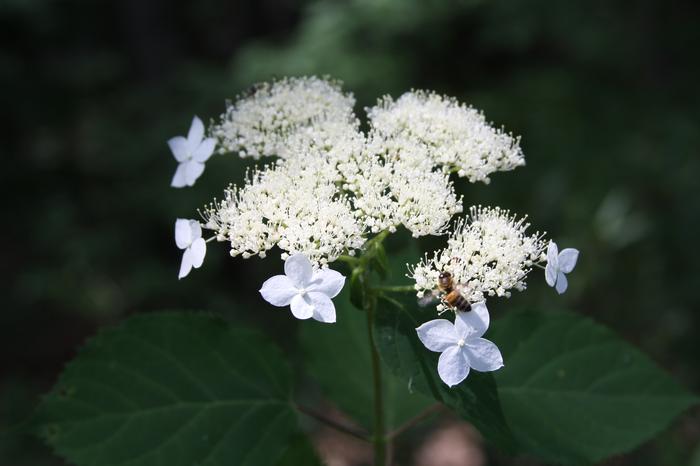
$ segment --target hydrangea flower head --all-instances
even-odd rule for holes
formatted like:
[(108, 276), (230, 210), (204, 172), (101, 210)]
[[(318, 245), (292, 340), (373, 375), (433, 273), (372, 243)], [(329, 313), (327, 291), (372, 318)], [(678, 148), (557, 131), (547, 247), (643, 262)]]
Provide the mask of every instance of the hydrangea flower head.
[[(221, 152), (249, 158), (277, 157), (248, 171), (242, 183), (229, 185), (220, 201), (216, 199), (203, 211), (204, 228), (215, 233), (213, 239), (230, 244), (230, 256), (263, 258), (276, 246), (286, 262), (285, 274), (266, 280), (260, 293), (275, 306), (290, 306), (295, 317), (333, 322), (336, 314), (330, 300), (342, 287), (338, 274), (327, 267), (343, 255), (355, 256), (372, 236), (404, 227), (415, 237), (451, 233), (446, 247), (409, 269), (419, 295), (434, 291), (441, 272), (448, 271), (459, 286), (458, 291), (473, 306), (491, 296), (509, 296), (512, 289), (523, 290), (530, 268), (544, 261), (542, 235), (527, 233), (528, 223), (499, 208), (472, 207), (468, 217), (450, 226), (451, 219), (463, 210), (461, 197), (457, 195), (450, 177), (453, 173), (470, 181), (488, 182), (492, 172), (510, 170), (525, 163), (518, 139), (490, 124), (480, 112), (449, 97), (422, 91), (411, 91), (395, 100), (386, 96), (374, 107), (367, 109), (369, 130), (364, 133), (353, 111), (355, 101), (352, 95), (343, 91), (338, 82), (314, 77), (286, 78), (256, 87), (227, 107), (218, 124), (209, 129)], [(202, 140), (205, 128), (196, 117), (187, 138), (175, 138), (169, 142), (180, 164), (176, 184), (191, 185), (199, 175), (214, 146), (214, 139)], [(205, 252), (199, 222), (188, 234), (191, 239), (178, 244), (184, 251), (181, 277), (200, 265)], [(566, 264), (558, 265), (559, 256), (548, 261), (549, 274), (556, 278), (558, 287), (565, 287)], [(325, 283), (330, 280), (341, 288), (327, 288)]]
[(302, 254), (296, 254), (287, 258), (284, 266), (285, 274), (274, 276), (264, 282), (260, 291), (262, 297), (272, 305), (280, 307), (290, 306), (292, 314), (297, 318), (303, 320), (312, 318), (321, 322), (332, 323), (336, 321), (336, 314), (334, 305), (331, 299), (338, 295), (344, 286), (345, 277), (337, 271), (329, 269), (314, 270), (311, 262)]
[[(353, 113), (354, 98), (341, 90), (337, 82), (313, 77), (285, 79), (257, 86), (250, 94), (229, 105), (220, 123), (210, 130), (218, 139), (221, 152), (232, 152), (244, 157), (279, 156), (275, 162), (253, 170), (242, 186), (231, 185), (225, 192), (223, 200), (212, 203), (206, 211), (206, 227), (215, 231), (217, 239), (230, 242), (232, 256), (263, 256), (275, 245), (284, 251), (282, 257), (297, 253), (304, 253), (314, 265), (323, 267), (343, 254), (353, 254), (362, 247), (368, 235), (405, 226), (415, 237), (444, 234), (453, 216), (462, 211), (462, 200), (455, 192), (449, 173), (458, 169), (473, 179), (483, 179), (493, 171), (510, 169), (522, 163), (522, 155), (516, 141), (486, 124), (481, 114), (451, 99), (420, 92), (408, 93), (395, 102), (387, 98), (369, 112), (371, 129), (367, 135), (363, 134)], [(467, 168), (466, 151), (474, 163)]]
[(441, 353), (438, 364), (438, 373), (441, 379), (450, 387), (457, 385), (466, 379), (471, 369), (483, 372), (495, 371), (503, 367), (503, 359), (499, 349), (494, 343), (482, 337), (488, 328), (490, 319), (488, 311), (484, 302), (473, 304), (470, 311), (464, 312), (460, 311), (456, 312), (454, 324), (447, 319), (437, 319), (426, 322), (416, 329), (419, 338), (426, 348), (432, 351)]

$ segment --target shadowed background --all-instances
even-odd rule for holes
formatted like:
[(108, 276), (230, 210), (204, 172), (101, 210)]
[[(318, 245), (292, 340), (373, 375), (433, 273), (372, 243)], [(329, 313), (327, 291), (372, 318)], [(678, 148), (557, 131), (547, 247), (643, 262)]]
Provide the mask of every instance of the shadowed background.
[[(695, 242), (700, 232), (700, 61), (694, 56), (700, 48), (700, 6), (694, 2), (614, 1), (547, 2), (543, 0), (446, 1), (368, 0), (315, 2), (275, 1), (222, 2), (8, 0), (0, 4), (0, 85), (5, 128), (2, 179), (5, 207), (2, 269), (5, 301), (0, 318), (0, 430), (22, 421), (88, 335), (133, 313), (165, 309), (206, 309), (272, 333), (295, 359), (297, 323), (287, 313), (271, 309), (256, 293), (264, 279), (282, 269), (279, 260), (230, 259), (224, 245), (211, 243), (204, 267), (177, 282), (180, 253), (172, 240), (175, 217), (192, 217), (230, 182), (241, 182), (248, 161), (215, 156), (194, 188), (177, 190), (168, 187), (176, 165), (164, 141), (188, 130), (193, 113), (207, 121), (223, 112), (225, 103), (257, 81), (289, 75), (329, 74), (356, 94), (358, 114), (383, 94), (399, 95), (410, 88), (426, 88), (454, 96), (485, 111), (487, 118), (521, 136), (528, 166), (494, 176), (490, 185), (457, 183), (466, 204), (497, 204), (529, 216), (536, 228), (545, 228), (563, 246), (576, 246), (583, 252), (568, 293), (560, 299), (534, 271), (528, 292), (493, 304), (495, 314), (522, 306), (567, 307), (601, 321), (638, 346), (697, 394), (700, 388), (698, 333), (700, 329), (700, 254)], [(665, 434), (629, 454), (609, 461), (611, 465), (689, 464), (700, 437), (700, 412), (686, 412)], [(0, 465), (61, 465), (46, 447), (28, 436), (0, 436)], [(442, 238), (420, 241), (425, 250), (441, 246)]]

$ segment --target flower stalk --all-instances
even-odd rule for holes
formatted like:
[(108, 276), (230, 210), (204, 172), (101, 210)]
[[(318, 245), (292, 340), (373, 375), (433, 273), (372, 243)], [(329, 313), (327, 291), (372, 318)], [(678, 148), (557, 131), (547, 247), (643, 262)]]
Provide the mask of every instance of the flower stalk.
[(376, 310), (376, 299), (373, 299), (371, 303), (367, 308), (367, 321), (368, 337), (370, 348), (372, 366), (374, 405), (374, 430), (373, 434), (374, 456), (374, 462), (375, 466), (385, 466), (387, 459), (387, 441), (385, 433), (384, 405), (383, 388), (381, 370), (381, 364), (377, 348), (374, 339), (374, 333), (373, 329)]
[(369, 343), (372, 368), (373, 404), (373, 412), (374, 416), (372, 441), (374, 452), (374, 466), (386, 466), (389, 460), (388, 455), (388, 439), (386, 431), (384, 397), (384, 391), (379, 353), (375, 342), (374, 325), (377, 309), (377, 299), (382, 290), (378, 287), (376, 288), (371, 286), (372, 271), (381, 272), (382, 262), (386, 259), (382, 242), (389, 235), (389, 231), (384, 230), (368, 241), (361, 255), (354, 261), (347, 261), (353, 268), (351, 275), (352, 294), (354, 295), (353, 304), (366, 312), (368, 344)]

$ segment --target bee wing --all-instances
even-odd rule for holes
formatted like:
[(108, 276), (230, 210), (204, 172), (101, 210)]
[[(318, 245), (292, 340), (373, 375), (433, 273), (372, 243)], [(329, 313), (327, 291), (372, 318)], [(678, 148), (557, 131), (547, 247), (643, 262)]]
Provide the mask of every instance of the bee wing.
[(426, 307), (439, 301), (438, 293), (437, 290), (434, 290), (428, 294), (424, 295), (422, 298), (418, 299), (418, 305), (421, 307)]
[(454, 289), (458, 291), (463, 298), (468, 299), (471, 293), (471, 290), (468, 284), (464, 283), (458, 283), (460, 284), (455, 284)]

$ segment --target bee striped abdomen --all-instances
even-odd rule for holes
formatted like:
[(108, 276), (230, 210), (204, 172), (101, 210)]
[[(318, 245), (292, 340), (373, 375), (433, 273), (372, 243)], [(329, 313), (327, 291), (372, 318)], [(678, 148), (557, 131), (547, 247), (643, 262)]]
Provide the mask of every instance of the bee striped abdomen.
[(446, 304), (450, 307), (457, 310), (465, 312), (470, 310), (471, 306), (468, 300), (464, 298), (458, 290), (451, 290), (443, 299)]

